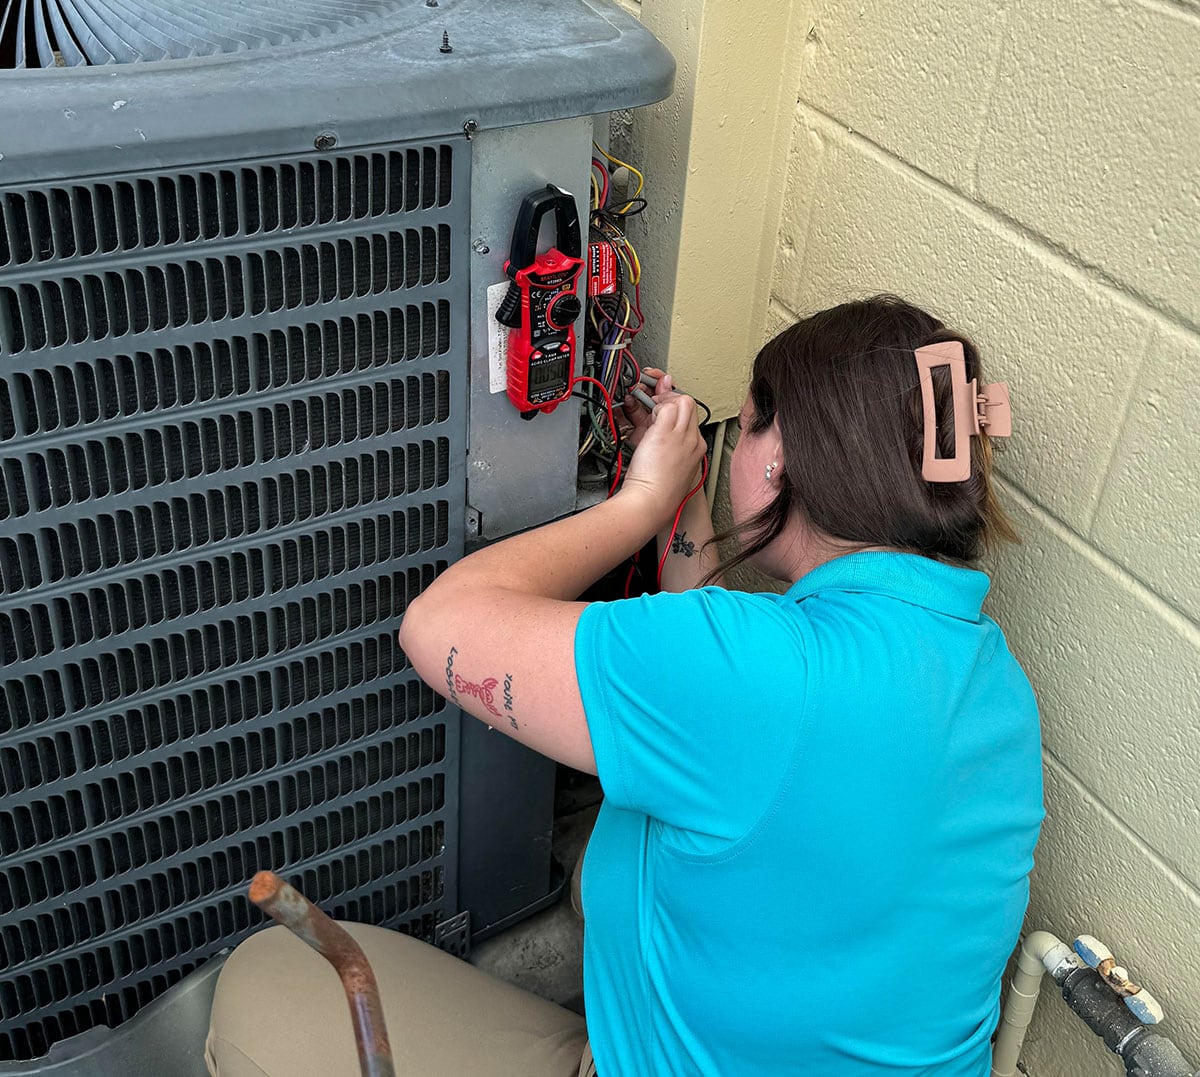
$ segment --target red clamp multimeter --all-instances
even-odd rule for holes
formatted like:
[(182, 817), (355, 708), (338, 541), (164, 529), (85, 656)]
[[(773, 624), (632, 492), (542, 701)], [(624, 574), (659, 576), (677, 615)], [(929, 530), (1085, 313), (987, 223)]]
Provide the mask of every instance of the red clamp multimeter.
[[(510, 327), (507, 367), (507, 396), (527, 420), (539, 411), (550, 413), (570, 394), (576, 344), (574, 324), (583, 307), (575, 289), (583, 265), (580, 225), (574, 197), (557, 186), (549, 185), (525, 197), (518, 213), (505, 272), (513, 280), (496, 316), (500, 323)], [(556, 233), (554, 246), (542, 256), (536, 253), (541, 218), (552, 209)]]

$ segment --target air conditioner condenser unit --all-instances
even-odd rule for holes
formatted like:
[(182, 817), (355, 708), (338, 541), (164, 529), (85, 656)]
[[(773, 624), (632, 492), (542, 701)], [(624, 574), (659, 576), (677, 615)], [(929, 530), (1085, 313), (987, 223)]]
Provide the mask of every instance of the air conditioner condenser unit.
[(489, 379), (487, 289), (498, 282), (520, 198), (549, 182), (576, 193), (585, 220), (594, 116), (660, 99), (670, 91), (674, 64), (652, 35), (608, 0), (338, 0), (208, 0), (0, 0), (0, 1073), (50, 1072), (46, 1051), (98, 1026), (119, 1026), (263, 922), (243, 894), (255, 870), (276, 869), (332, 914), (446, 941), (491, 931), (537, 907), (552, 890), (549, 847), (553, 767), (453, 710), (414, 676), (395, 640), (404, 606), (466, 548), (574, 510), (579, 413), (568, 405), (526, 424)]

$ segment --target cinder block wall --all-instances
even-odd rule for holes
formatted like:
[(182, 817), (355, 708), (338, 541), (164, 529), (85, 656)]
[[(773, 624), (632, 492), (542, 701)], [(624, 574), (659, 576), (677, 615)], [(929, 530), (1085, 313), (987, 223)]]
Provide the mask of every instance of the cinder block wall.
[[(995, 560), (992, 608), (1036, 687), (1043, 713), (1048, 816), (1038, 854), (1028, 924), (1071, 937), (1086, 930), (1105, 940), (1166, 1006), (1169, 1031), (1200, 1066), (1200, 250), (1200, 5), (1193, 0), (932, 0), (924, 4), (815, 0), (793, 8), (804, 43), (768, 328), (849, 297), (888, 289), (927, 306), (980, 342), (992, 376), (1012, 382), (1016, 433), (1000, 460), (1004, 496), (1025, 540)], [(1095, 1077), (1124, 1071), (1057, 998), (1046, 993), (1022, 1061), (1033, 1077)]]

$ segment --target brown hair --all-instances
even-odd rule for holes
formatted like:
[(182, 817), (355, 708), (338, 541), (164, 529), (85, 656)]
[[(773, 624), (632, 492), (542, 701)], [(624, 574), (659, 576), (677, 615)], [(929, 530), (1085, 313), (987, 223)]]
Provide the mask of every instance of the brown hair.
[[(835, 538), (866, 546), (884, 546), (957, 562), (970, 562), (1000, 540), (1019, 541), (995, 496), (990, 482), (991, 450), (987, 436), (971, 438), (971, 475), (960, 483), (930, 483), (921, 478), (923, 416), (915, 348), (956, 339), (963, 344), (967, 379), (984, 380), (976, 346), (929, 314), (897, 297), (883, 295), (830, 308), (787, 327), (761, 349), (754, 363), (750, 392), (754, 412), (748, 433), (761, 434), (777, 418), (782, 438), (783, 461), (777, 498), (753, 518), (718, 538), (739, 537), (740, 550), (713, 572), (714, 577), (760, 552), (782, 532), (796, 509), (819, 530)], [(934, 370), (939, 454), (953, 454), (954, 426), (949, 371)]]

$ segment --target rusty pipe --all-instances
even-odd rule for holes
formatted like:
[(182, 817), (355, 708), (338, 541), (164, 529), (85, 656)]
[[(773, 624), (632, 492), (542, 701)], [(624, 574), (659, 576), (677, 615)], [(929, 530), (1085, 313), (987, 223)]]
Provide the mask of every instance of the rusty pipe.
[(362, 1077), (396, 1077), (376, 979), (364, 952), (352, 936), (294, 888), (270, 871), (260, 871), (254, 876), (249, 889), (250, 900), (279, 923), (285, 926), (333, 965), (341, 981), (350, 1007)]

